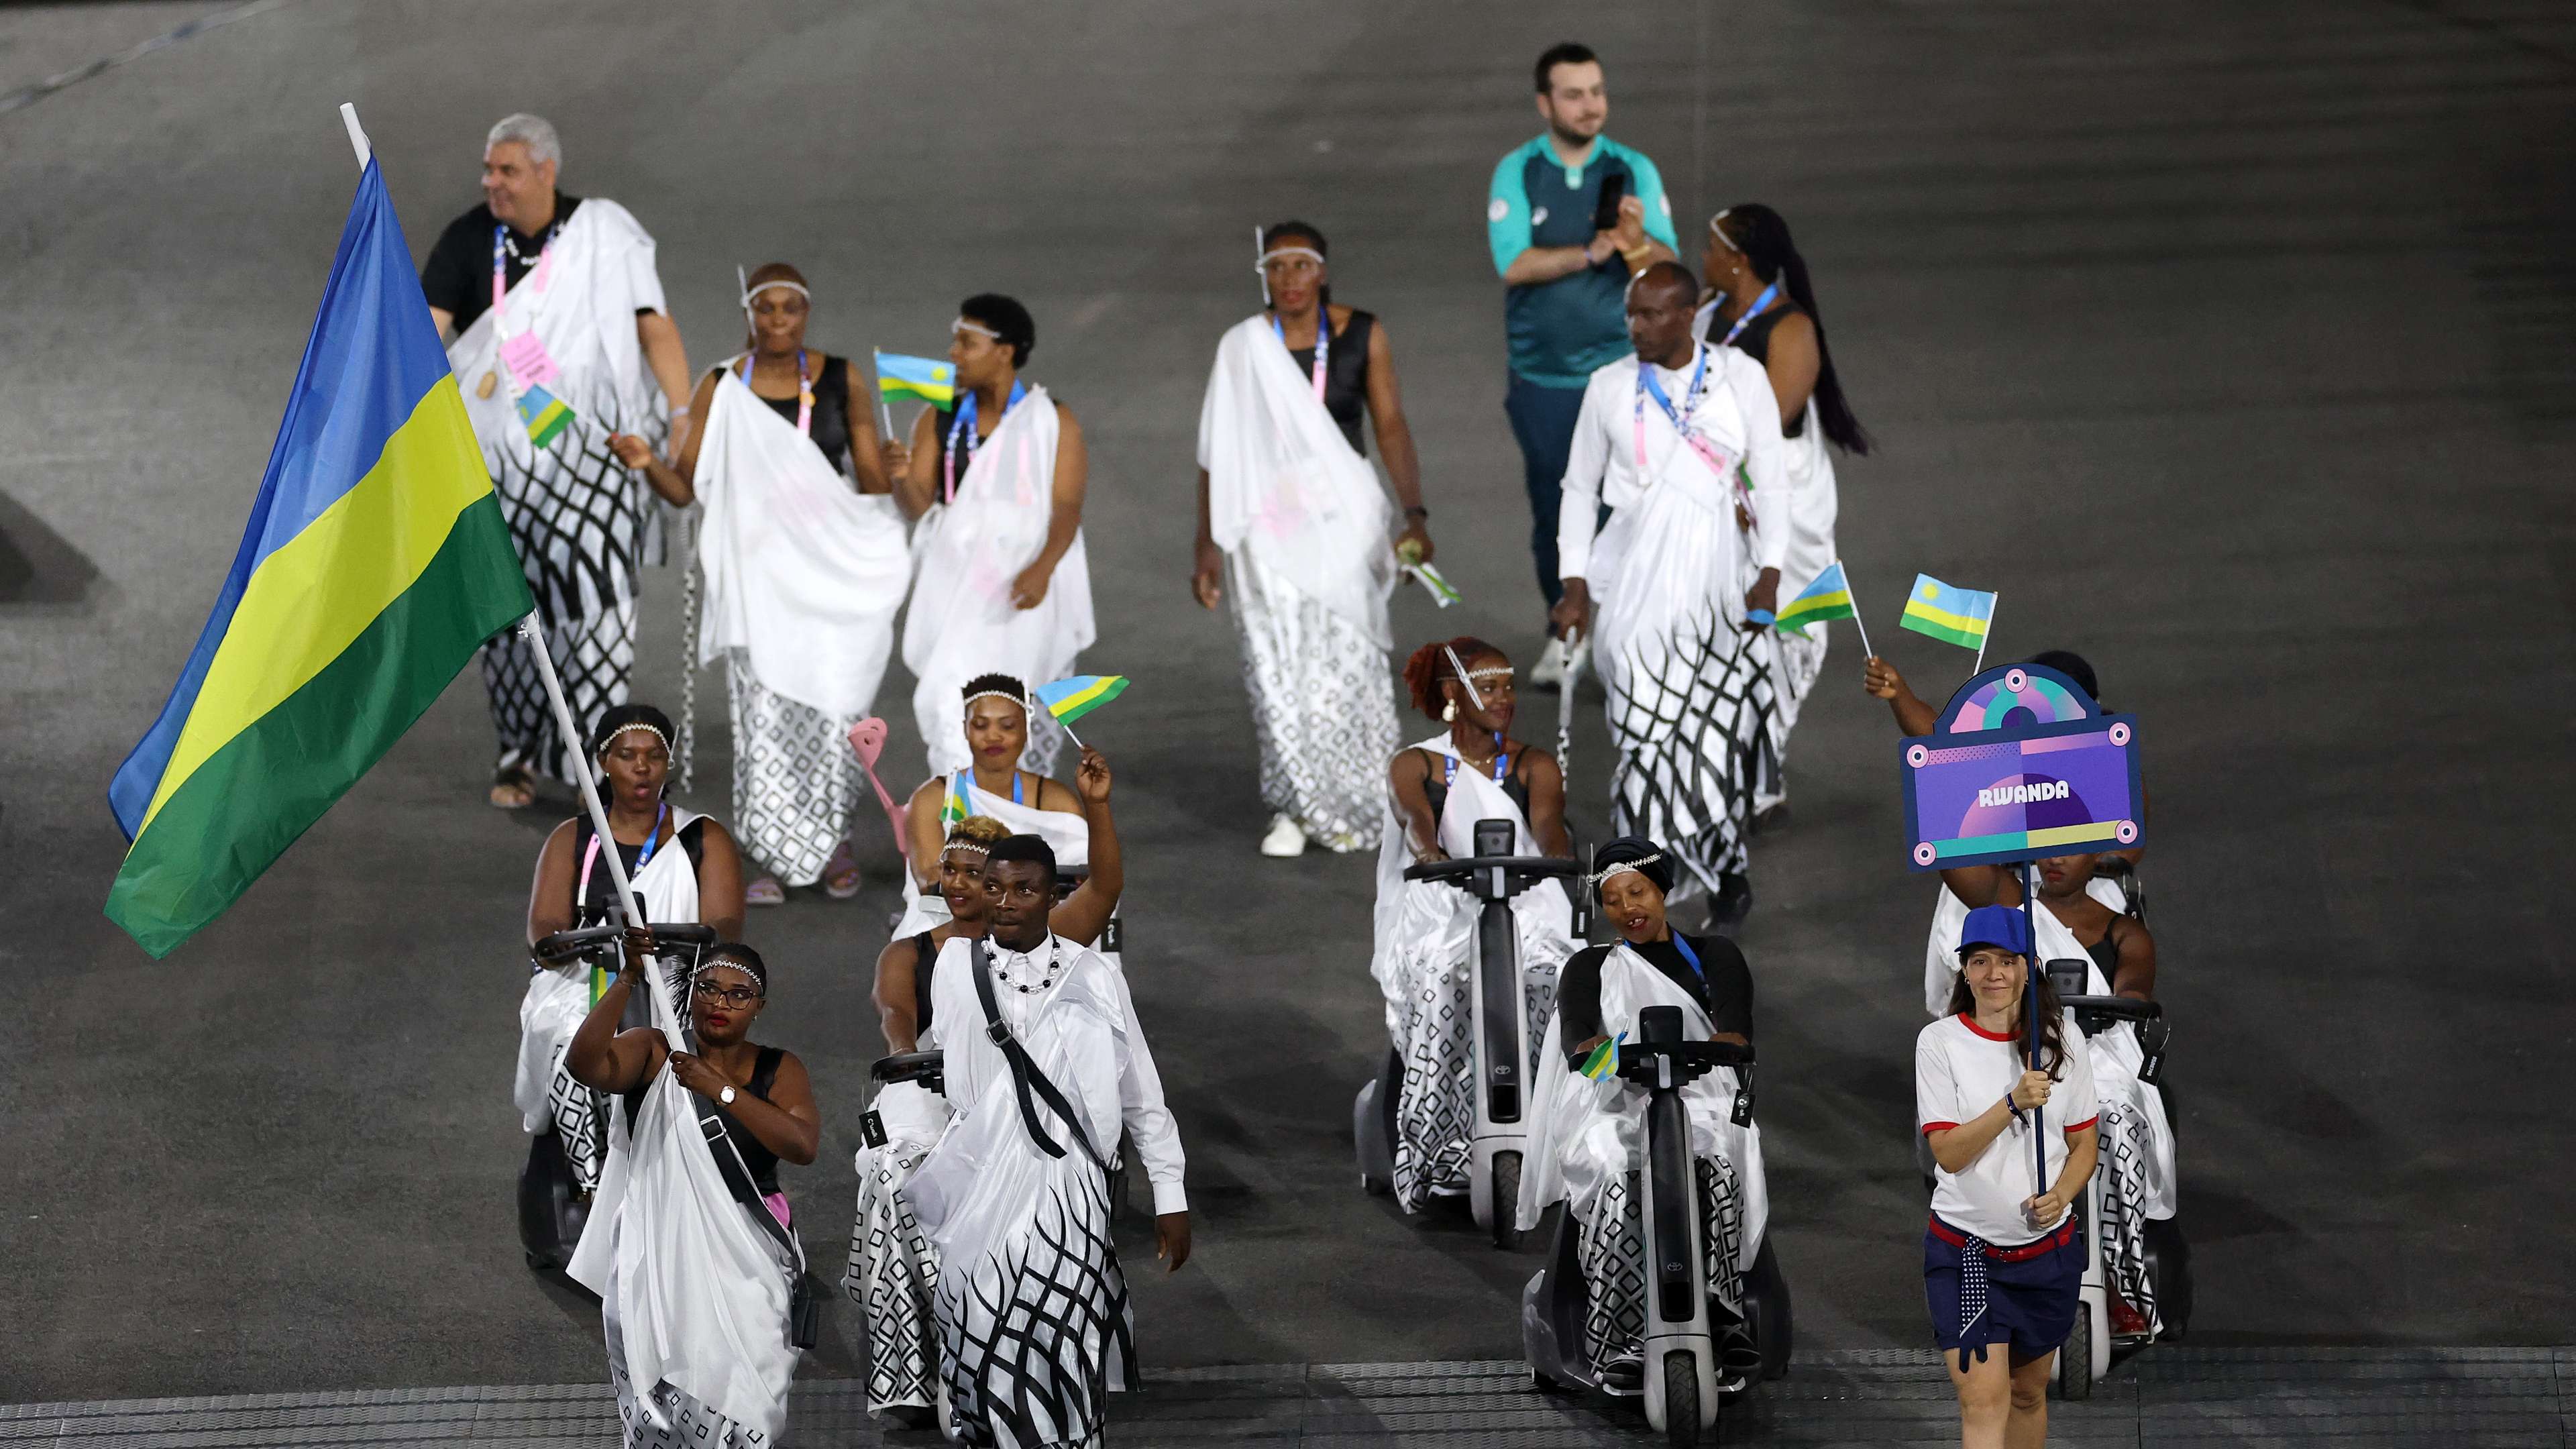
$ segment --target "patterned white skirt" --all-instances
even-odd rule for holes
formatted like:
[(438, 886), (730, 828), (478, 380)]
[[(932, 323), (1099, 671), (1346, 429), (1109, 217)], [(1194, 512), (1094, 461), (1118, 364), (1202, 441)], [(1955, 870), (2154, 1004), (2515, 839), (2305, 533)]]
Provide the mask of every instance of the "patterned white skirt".
[(901, 1188), (928, 1148), (899, 1140), (858, 1153), (859, 1192), (848, 1261), (843, 1280), (844, 1289), (863, 1314), (868, 1346), (867, 1408), (873, 1411), (895, 1406), (932, 1406), (939, 1372), (939, 1339), (936, 1312), (938, 1261), (935, 1249), (927, 1240)]
[[(1470, 1139), (1474, 1124), (1473, 982), (1467, 957), (1461, 957), (1446, 971), (1425, 971), (1405, 1005), (1397, 1047), (1404, 1071), (1395, 1108), (1393, 1192), (1403, 1212), (1419, 1212), (1431, 1195), (1467, 1192), (1473, 1157)], [(1528, 1022), (1529, 1080), (1537, 1080), (1546, 1023), (1553, 1013), (1559, 962), (1533, 964), (1523, 972)]]
[(1617, 657), (1601, 659), (1610, 731), (1618, 752), (1612, 780), (1617, 831), (1657, 841), (1690, 869), (1676, 874), (1675, 899), (1687, 899), (1697, 886), (1716, 891), (1719, 875), (1746, 870), (1746, 836), (1753, 800), (1768, 786), (1776, 787), (1780, 767), (1769, 729), (1775, 705), (1767, 648), (1712, 609), (1670, 633), (1634, 641)]
[(1298, 822), (1314, 841), (1338, 852), (1376, 848), (1381, 832), (1388, 760), (1399, 744), (1394, 694), (1387, 654), (1357, 628), (1240, 549), (1226, 556), (1226, 571), (1260, 756), (1261, 793), (1266, 806)]
[(728, 657), (733, 743), (734, 829), (751, 858), (787, 886), (809, 886), (820, 880), (829, 859), (842, 842), (858, 799), (862, 776), (846, 735), (856, 719), (831, 716), (762, 686), (739, 650)]
[[(1640, 1177), (1634, 1173), (1614, 1173), (1604, 1181), (1588, 1216), (1577, 1218), (1577, 1256), (1589, 1299), (1584, 1337), (1595, 1367), (1642, 1352), (1648, 1279), (1645, 1262)], [(1740, 1182), (1735, 1167), (1723, 1159), (1700, 1156), (1695, 1159), (1705, 1277), (1712, 1302), (1730, 1311), (1740, 1310), (1741, 1292), (1738, 1269), (1742, 1231)]]

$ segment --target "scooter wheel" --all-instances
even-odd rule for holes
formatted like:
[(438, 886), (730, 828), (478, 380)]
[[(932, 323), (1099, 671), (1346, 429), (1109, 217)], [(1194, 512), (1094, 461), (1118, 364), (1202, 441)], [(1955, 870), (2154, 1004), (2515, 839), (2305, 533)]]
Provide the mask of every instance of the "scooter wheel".
[(1522, 1235), (1518, 1226), (1517, 1209), (1520, 1192), (1523, 1158), (1520, 1152), (1500, 1152), (1494, 1156), (1491, 1174), (1491, 1234), (1494, 1247), (1511, 1252), (1519, 1248)]
[(2068, 1338), (2058, 1351), (2056, 1380), (2057, 1396), (2066, 1401), (2089, 1400), (2093, 1389), (2092, 1366), (2092, 1314), (2090, 1305), (2079, 1302), (2074, 1324)]
[[(1700, 1414), (1697, 1367), (1692, 1354), (1684, 1349), (1666, 1353), (1663, 1364), (1664, 1386), (1665, 1442), (1672, 1449), (1694, 1449), (1701, 1441)], [(1708, 1442), (1714, 1446), (1718, 1437), (1713, 1431)]]

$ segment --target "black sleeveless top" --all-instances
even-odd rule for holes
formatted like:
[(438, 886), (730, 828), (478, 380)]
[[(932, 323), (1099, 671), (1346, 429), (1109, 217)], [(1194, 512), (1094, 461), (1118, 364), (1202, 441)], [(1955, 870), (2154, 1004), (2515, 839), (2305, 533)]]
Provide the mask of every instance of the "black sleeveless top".
[[(1776, 306), (1752, 320), (1732, 345), (1766, 367), (1768, 346), (1772, 333), (1782, 319), (1800, 310), (1793, 305)], [(1783, 424), (1784, 437), (1795, 438), (1802, 435), (1806, 415), (1803, 407), (1797, 415)]]
[[(1366, 410), (1366, 373), (1371, 332), (1376, 320), (1371, 313), (1353, 308), (1342, 331), (1333, 335), (1326, 368), (1325, 407), (1355, 451), (1366, 457), (1363, 426)], [(1314, 348), (1290, 349), (1290, 356), (1301, 376), (1312, 379)]]
[[(573, 840), (577, 929), (602, 924), (618, 901), (613, 877), (607, 869), (594, 863), (585, 883), (581, 864), (595, 833), (588, 816), (576, 817), (576, 833)], [(682, 848), (690, 859), (693, 872), (702, 865), (704, 816), (699, 816), (680, 828), (671, 840), (664, 842), (656, 851)], [(613, 842), (631, 880), (642, 846)]]
[[(781, 1192), (777, 1170), (779, 1158), (763, 1144), (720, 1103), (711, 1103), (729, 1138), (740, 1153), (756, 1186), (764, 1196)], [(769, 1102), (784, 1051), (780, 1047), (759, 1047), (752, 1078), (743, 1090)], [(641, 1086), (625, 1094), (630, 1137), (645, 1088)]]
[[(1448, 792), (1445, 766), (1440, 763), (1446, 756), (1430, 756), (1433, 762), (1426, 779), (1424, 788), (1435, 824), (1439, 821), (1445, 808)], [(1521, 811), (1526, 821), (1530, 808), (1528, 784), (1521, 776), (1520, 766), (1528, 746), (1519, 746), (1501, 789)], [(1458, 766), (1462, 772), (1474, 767), (1461, 759)]]
[(933, 970), (938, 952), (933, 931), (925, 931), (912, 938), (916, 954), (914, 995), (916, 1011), (916, 1048), (920, 1034), (927, 1033), (932, 1023), (932, 992)]
[[(839, 475), (849, 477), (852, 440), (848, 410), (848, 359), (832, 355), (827, 357), (812, 384), (815, 399), (809, 438)], [(770, 398), (754, 392), (754, 396), (793, 426), (801, 406), (798, 397)], [(739, 376), (739, 363), (733, 368)]]

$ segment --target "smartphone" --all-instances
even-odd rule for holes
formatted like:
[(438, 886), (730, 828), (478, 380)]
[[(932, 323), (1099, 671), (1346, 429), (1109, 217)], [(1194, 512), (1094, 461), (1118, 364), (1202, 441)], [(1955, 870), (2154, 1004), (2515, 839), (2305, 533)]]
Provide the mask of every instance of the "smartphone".
[(1603, 179), (1593, 218), (1593, 228), (1597, 232), (1615, 229), (1620, 221), (1619, 211), (1626, 194), (1629, 177), (1625, 169), (1613, 169)]

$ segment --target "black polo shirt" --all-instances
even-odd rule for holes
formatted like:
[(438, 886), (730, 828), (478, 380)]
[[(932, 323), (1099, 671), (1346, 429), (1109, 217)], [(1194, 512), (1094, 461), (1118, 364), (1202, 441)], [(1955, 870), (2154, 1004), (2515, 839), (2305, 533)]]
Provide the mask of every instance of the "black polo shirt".
[[(1714, 1032), (1751, 1036), (1753, 991), (1748, 965), (1739, 948), (1726, 937), (1686, 937), (1699, 959), (1698, 972), (1669, 939), (1630, 948), (1691, 996), (1707, 1012)], [(1562, 1028), (1560, 1041), (1572, 1065), (1580, 1067), (1584, 1054), (1579, 1045), (1603, 1034), (1601, 1018), (1601, 970), (1612, 946), (1591, 946), (1572, 955), (1560, 971), (1556, 1009)]]
[[(459, 335), (489, 308), (491, 300), (491, 259), (493, 231), (498, 221), (487, 203), (479, 203), (444, 229), (422, 266), (421, 283), (429, 306), (452, 313), (454, 328)], [(517, 255), (504, 254), (505, 288), (517, 285), (540, 255), (545, 238), (521, 233), (512, 227), (511, 241)], [(558, 190), (554, 220), (548, 228), (568, 222), (582, 199)]]

